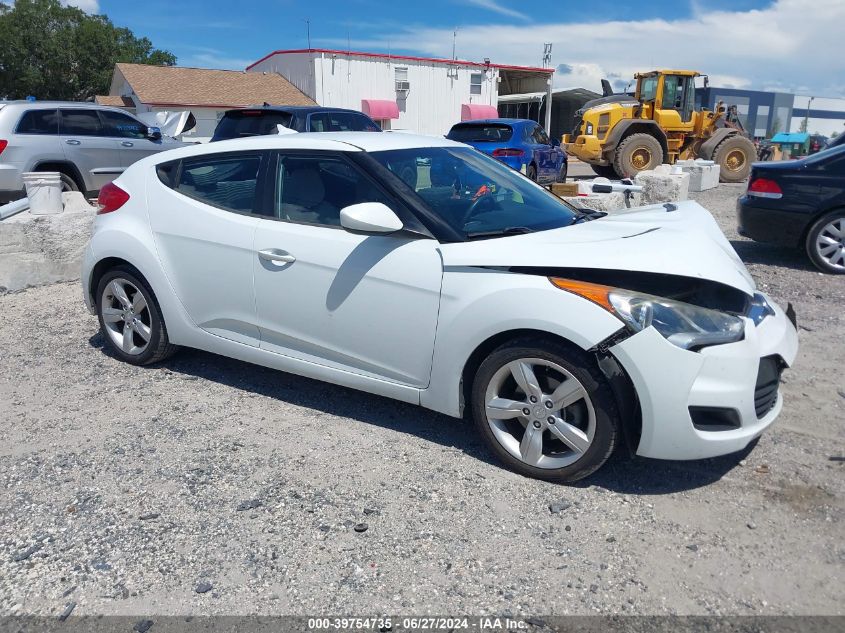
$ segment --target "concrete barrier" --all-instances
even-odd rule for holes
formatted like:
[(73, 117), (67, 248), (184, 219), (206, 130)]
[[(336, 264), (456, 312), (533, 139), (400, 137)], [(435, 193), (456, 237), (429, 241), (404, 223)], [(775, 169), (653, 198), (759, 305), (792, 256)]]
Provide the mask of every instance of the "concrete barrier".
[(634, 179), (635, 183), (644, 187), (640, 204), (647, 205), (687, 200), (689, 188), (690, 174), (683, 172), (679, 174), (671, 173), (672, 169), (670, 165), (660, 165), (655, 170), (641, 171)]
[(0, 291), (12, 291), (53, 282), (74, 280), (79, 278), (83, 252), (90, 236), (92, 224), (96, 211), (79, 192), (63, 193), (64, 212), (53, 215), (33, 215), (28, 212), (19, 213), (0, 222)]
[(692, 192), (700, 192), (717, 187), (719, 183), (720, 169), (719, 165), (711, 161), (699, 159), (693, 160), (680, 160), (675, 163), (685, 172), (690, 175), (689, 185), (688, 190)]

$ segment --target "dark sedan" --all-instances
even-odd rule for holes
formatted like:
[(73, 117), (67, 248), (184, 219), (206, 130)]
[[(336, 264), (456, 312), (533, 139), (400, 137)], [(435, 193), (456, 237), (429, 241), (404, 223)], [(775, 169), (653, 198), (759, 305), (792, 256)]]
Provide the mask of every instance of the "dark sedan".
[(815, 266), (824, 272), (834, 274), (845, 274), (845, 144), (796, 161), (753, 163), (747, 192), (738, 201), (739, 233), (756, 241), (776, 243), (805, 250)]

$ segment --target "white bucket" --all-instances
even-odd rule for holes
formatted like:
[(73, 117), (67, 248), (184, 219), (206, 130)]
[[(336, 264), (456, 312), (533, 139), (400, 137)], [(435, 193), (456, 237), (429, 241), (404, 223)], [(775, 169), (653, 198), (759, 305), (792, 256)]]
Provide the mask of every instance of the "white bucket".
[(30, 208), (30, 213), (39, 215), (56, 214), (60, 213), (63, 209), (61, 192), (62, 188), (61, 178), (59, 172), (27, 172), (22, 174), (22, 179), (25, 186)]

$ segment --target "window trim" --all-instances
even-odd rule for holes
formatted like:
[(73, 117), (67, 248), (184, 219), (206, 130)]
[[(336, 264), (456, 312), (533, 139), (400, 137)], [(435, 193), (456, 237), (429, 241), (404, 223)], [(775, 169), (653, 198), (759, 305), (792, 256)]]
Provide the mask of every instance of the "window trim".
[[(61, 127), (61, 117), (58, 106), (53, 108), (32, 108), (24, 110), (20, 116), (14, 128), (14, 134), (38, 136), (59, 136)], [(56, 131), (54, 134), (50, 133), (34, 132), (27, 132), (18, 130), (24, 118), (29, 114), (35, 112), (50, 112), (50, 111), (54, 112), (56, 116)]]
[[(217, 210), (249, 217), (268, 218), (268, 216), (256, 212), (259, 200), (263, 203), (266, 196), (265, 192), (267, 175), (267, 166), (272, 150), (262, 149), (255, 150), (239, 150), (223, 152), (216, 152), (187, 157), (179, 159), (171, 184), (165, 183), (158, 174), (158, 167), (175, 161), (168, 161), (154, 165), (157, 180), (163, 185), (175, 193)], [(184, 168), (185, 161), (205, 158), (235, 156), (244, 154), (249, 155), (258, 154), (260, 161), (256, 178), (256, 191), (251, 212), (236, 210), (215, 204), (207, 200), (190, 194), (178, 188)]]

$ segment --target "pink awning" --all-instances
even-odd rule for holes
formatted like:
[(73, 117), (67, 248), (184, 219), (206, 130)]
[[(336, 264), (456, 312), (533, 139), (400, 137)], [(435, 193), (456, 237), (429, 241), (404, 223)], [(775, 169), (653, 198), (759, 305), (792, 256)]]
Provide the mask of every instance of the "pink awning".
[(396, 101), (369, 99), (362, 99), (362, 112), (375, 120), (399, 119), (399, 109)]
[(480, 119), (500, 118), (496, 106), (480, 104), (462, 104), (461, 109), (461, 121)]

